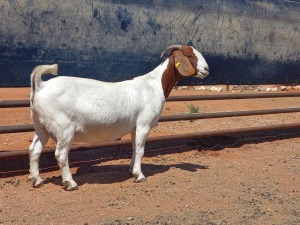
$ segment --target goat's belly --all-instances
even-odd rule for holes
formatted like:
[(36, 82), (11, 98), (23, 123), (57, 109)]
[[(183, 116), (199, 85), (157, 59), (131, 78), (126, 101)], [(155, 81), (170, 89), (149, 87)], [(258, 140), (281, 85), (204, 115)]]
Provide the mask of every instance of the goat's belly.
[(76, 132), (74, 138), (74, 142), (94, 143), (98, 143), (116, 140), (129, 133), (134, 129), (134, 126), (130, 126), (126, 124), (111, 126), (105, 126), (101, 125), (95, 126), (89, 126), (85, 127), (80, 131)]

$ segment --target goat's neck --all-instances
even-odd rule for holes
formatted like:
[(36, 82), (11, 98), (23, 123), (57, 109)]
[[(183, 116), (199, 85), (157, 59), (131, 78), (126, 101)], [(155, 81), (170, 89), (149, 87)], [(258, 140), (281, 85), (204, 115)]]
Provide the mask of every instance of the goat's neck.
[(165, 98), (167, 98), (175, 85), (176, 85), (177, 82), (183, 78), (183, 76), (176, 71), (175, 66), (174, 60), (172, 56), (170, 56), (161, 66), (161, 72), (162, 74), (161, 79), (162, 87), (164, 94)]

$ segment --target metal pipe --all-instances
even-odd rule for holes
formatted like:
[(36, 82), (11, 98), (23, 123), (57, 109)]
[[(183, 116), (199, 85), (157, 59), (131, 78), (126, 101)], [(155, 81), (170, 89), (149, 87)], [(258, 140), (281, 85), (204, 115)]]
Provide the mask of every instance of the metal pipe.
[[(209, 113), (197, 114), (175, 115), (167, 116), (163, 116), (162, 115), (158, 122), (166, 122), (173, 121), (186, 120), (207, 119), (217, 118), (230, 117), (250, 116), (257, 115), (272, 114), (287, 113), (300, 112), (300, 108), (284, 108), (282, 109), (275, 109), (253, 110), (247, 111), (225, 112), (221, 112)], [(34, 131), (34, 128), (32, 124), (31, 125), (27, 125), (5, 126), (0, 126), (0, 134), (9, 133), (30, 132)]]
[[(268, 98), (289, 97), (300, 97), (300, 92), (289, 92), (287, 93), (267, 93), (235, 94), (229, 94), (207, 95), (200, 95), (178, 96), (171, 96), (165, 100), (169, 102), (174, 101), (190, 101), (209, 100), (213, 100), (234, 99), (239, 99), (260, 98)], [(0, 102), (0, 108), (5, 108), (24, 107), (29, 107), (30, 105), (30, 101), (28, 100), (3, 100), (1, 101)]]
[(228, 94), (208, 95), (199, 95), (179, 96), (171, 96), (166, 100), (167, 102), (176, 101), (190, 101), (209, 100), (215, 100), (234, 99), (241, 99), (260, 98), (269, 98), (288, 97), (300, 97), (300, 92), (290, 92), (288, 93), (265, 93), (237, 94)]
[[(290, 123), (286, 124), (282, 124), (263, 126), (254, 127), (240, 128), (221, 130), (208, 131), (184, 134), (170, 135), (167, 136), (149, 137), (146, 142), (158, 142), (167, 141), (182, 140), (199, 138), (208, 137), (228, 135), (244, 134), (248, 133), (266, 131), (285, 129), (291, 129), (300, 128), (300, 123)], [(80, 151), (90, 149), (95, 149), (107, 147), (118, 147), (131, 145), (131, 140), (118, 140), (104, 143), (97, 145), (82, 145), (78, 146), (74, 145), (71, 148), (72, 151)], [(28, 150), (14, 150), (8, 151), (0, 152), (0, 159), (17, 158), (15, 157), (28, 156)], [(53, 153), (55, 150), (55, 148), (46, 148), (42, 153)]]
[(33, 124), (28, 124), (30, 125), (23, 125), (7, 126), (0, 126), (0, 134), (11, 133), (17, 133), (26, 132), (30, 132), (34, 131), (34, 127)]
[(182, 120), (186, 120), (205, 119), (220, 118), (227, 117), (231, 117), (252, 116), (257, 115), (272, 114), (287, 113), (300, 112), (300, 108), (284, 108), (282, 109), (272, 109), (256, 110), (244, 111), (224, 112), (207, 113), (199, 114), (192, 114), (180, 115), (162, 116), (159, 120), (159, 122), (177, 121)]
[(30, 101), (28, 100), (4, 100), (0, 101), (0, 108), (11, 108), (26, 107), (30, 107)]

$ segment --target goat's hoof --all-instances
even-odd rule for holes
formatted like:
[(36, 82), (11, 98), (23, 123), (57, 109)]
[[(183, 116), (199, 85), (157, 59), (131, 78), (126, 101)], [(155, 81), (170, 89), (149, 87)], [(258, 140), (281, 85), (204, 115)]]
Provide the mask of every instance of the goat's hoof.
[(133, 173), (134, 179), (135, 177), (135, 182), (138, 183), (145, 182), (146, 181), (146, 177), (141, 173), (138, 175)]
[(43, 179), (42, 179), (39, 177), (35, 178), (30, 178), (31, 183), (32, 181), (32, 186), (35, 188), (39, 188), (43, 186)]
[(63, 184), (65, 190), (69, 191), (78, 190), (79, 188), (79, 187), (76, 183), (75, 181), (64, 181)]
[(137, 179), (134, 181), (137, 183), (141, 183), (146, 181), (146, 178), (144, 176), (143, 178)]

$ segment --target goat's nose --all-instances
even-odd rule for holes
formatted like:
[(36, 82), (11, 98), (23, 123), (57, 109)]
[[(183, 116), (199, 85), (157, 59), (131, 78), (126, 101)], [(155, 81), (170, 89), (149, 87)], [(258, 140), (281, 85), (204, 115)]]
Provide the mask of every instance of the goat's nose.
[(209, 72), (209, 68), (210, 67), (206, 66), (203, 68), (208, 72)]

